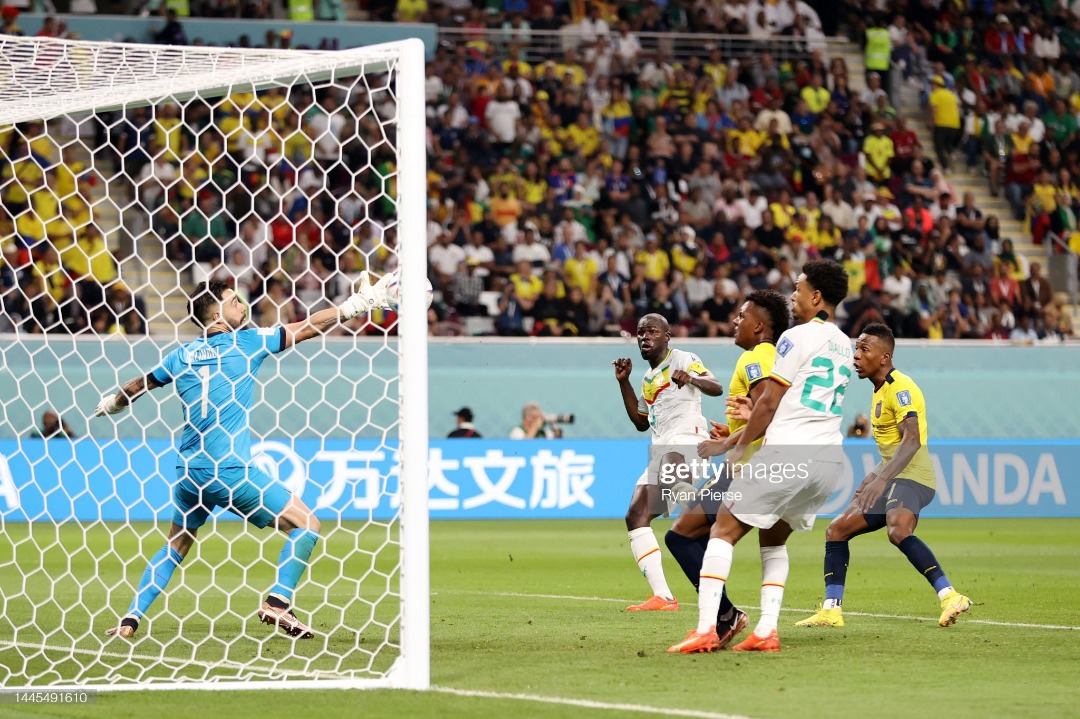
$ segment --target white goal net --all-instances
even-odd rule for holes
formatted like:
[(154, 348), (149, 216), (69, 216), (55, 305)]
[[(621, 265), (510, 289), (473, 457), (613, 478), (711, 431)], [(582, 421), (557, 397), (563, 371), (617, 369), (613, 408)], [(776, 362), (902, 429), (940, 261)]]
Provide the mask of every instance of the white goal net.
[[(423, 44), (417, 40), (333, 53), (149, 46), (0, 36), (0, 514), (0, 688), (91, 686), (114, 688), (357, 686), (427, 687), (429, 681), (427, 501), (427, 321), (423, 291), (426, 272)], [(223, 283), (238, 298), (250, 327), (279, 328), (345, 302), (365, 269), (376, 276), (398, 270), (403, 290), (400, 308), (361, 315), (266, 359), (255, 378), (251, 411), (251, 466), (304, 503), (321, 524), (311, 556), (292, 545), (294, 534), (254, 526), (217, 507), (184, 557), (174, 562), (165, 539), (176, 510), (177, 449), (185, 421), (178, 385), (156, 388), (120, 415), (92, 418), (101, 395), (154, 372), (170, 352), (204, 335), (192, 320), (189, 301), (198, 282)], [(295, 584), (289, 608), (315, 637), (299, 638), (261, 622), (257, 613), (285, 577)], [(139, 626), (131, 638), (105, 634), (133, 610)], [(138, 605), (158, 583), (164, 588), (148, 606)]]

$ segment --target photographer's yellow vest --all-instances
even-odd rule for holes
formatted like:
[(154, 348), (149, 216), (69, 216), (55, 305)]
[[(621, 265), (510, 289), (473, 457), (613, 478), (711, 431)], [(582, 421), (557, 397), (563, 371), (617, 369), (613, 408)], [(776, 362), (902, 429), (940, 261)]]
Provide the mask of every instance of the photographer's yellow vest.
[(289, 5), (289, 19), (296, 21), (310, 21), (314, 20), (314, 11), (313, 0), (290, 0)]
[(165, 0), (164, 4), (166, 8), (174, 11), (178, 17), (190, 17), (190, 5), (189, 0)]
[(870, 28), (866, 34), (867, 38), (865, 52), (865, 65), (868, 70), (881, 71), (889, 71), (891, 55), (891, 42), (888, 31), (883, 28)]

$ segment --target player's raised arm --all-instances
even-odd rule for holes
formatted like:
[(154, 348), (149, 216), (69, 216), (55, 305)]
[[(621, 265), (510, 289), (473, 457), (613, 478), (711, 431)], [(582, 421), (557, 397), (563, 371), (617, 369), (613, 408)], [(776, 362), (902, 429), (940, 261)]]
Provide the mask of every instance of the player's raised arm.
[(720, 381), (715, 377), (706, 371), (704, 374), (696, 374), (681, 370), (675, 370), (672, 374), (671, 380), (680, 388), (688, 384), (697, 388), (704, 394), (711, 397), (716, 397), (723, 394), (723, 387)]
[(621, 358), (614, 361), (615, 375), (618, 382), (625, 409), (629, 418), (639, 432), (647, 431), (650, 427), (647, 414), (643, 414), (640, 409), (641, 402), (629, 380), (632, 369), (632, 361), (628, 358)]
[(360, 274), (359, 289), (338, 307), (318, 311), (303, 320), (284, 326), (284, 349), (323, 334), (339, 324), (350, 320), (373, 309), (387, 307), (386, 288), (392, 278), (392, 274), (386, 274), (373, 285), (370, 282), (370, 274), (365, 271)]
[(116, 414), (121, 412), (140, 397), (148, 391), (163, 386), (154, 377), (152, 373), (134, 378), (123, 385), (117, 393), (106, 393), (101, 399), (94, 412), (94, 417)]

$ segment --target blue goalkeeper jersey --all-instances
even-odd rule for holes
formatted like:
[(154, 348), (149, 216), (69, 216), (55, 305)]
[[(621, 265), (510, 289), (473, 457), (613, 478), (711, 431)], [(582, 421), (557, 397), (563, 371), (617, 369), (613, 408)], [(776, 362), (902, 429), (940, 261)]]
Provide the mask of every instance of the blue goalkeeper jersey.
[(255, 377), (264, 359), (269, 355), (285, 350), (285, 330), (281, 327), (260, 329), (249, 329), (212, 335), (189, 342), (170, 352), (151, 373), (154, 379), (162, 385), (174, 382), (183, 405), (184, 430), (177, 465), (198, 468), (243, 467), (251, 462), (250, 423)]

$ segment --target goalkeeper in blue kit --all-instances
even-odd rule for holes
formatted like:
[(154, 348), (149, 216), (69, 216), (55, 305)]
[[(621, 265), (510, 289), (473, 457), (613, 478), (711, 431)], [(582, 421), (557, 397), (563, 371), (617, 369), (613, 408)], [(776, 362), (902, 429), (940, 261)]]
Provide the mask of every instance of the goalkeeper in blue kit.
[(150, 373), (130, 380), (116, 393), (105, 394), (96, 408), (95, 417), (119, 413), (147, 391), (174, 383), (183, 405), (184, 431), (177, 459), (177, 481), (173, 488), (173, 514), (167, 542), (151, 559), (142, 576), (131, 605), (119, 624), (106, 634), (133, 638), (146, 613), (191, 549), (199, 530), (215, 508), (222, 507), (260, 528), (273, 526), (288, 535), (277, 562), (277, 580), (256, 615), (264, 624), (275, 625), (293, 637), (314, 638), (313, 630), (299, 621), (292, 611), (293, 595), (319, 539), (320, 523), (309, 508), (279, 481), (273, 480), (251, 463), (250, 420), (256, 375), (265, 358), (327, 331), (374, 308), (386, 308), (386, 287), (392, 276), (388, 274), (372, 286), (367, 272), (361, 274), (360, 289), (338, 307), (319, 311), (302, 321), (278, 327), (243, 329), (248, 320), (248, 309), (232, 289), (222, 282), (199, 283), (191, 298), (191, 317), (204, 335), (171, 351)]

